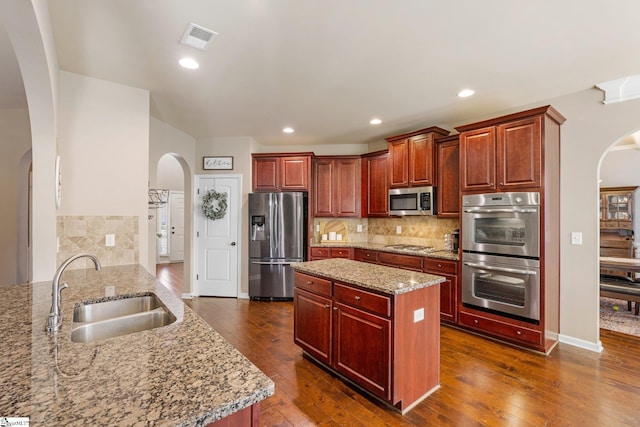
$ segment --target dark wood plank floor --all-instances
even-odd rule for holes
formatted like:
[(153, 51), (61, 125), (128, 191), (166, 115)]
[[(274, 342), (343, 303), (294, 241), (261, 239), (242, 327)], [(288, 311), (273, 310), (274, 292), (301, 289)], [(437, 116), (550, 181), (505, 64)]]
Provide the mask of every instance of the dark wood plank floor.
[[(404, 416), (365, 396), (305, 358), (292, 339), (292, 302), (260, 302), (222, 298), (201, 297), (185, 302), (276, 383), (276, 393), (261, 403), (261, 426), (429, 426), (640, 426), (640, 338), (601, 329), (601, 339), (606, 350), (599, 354), (560, 343), (549, 357), (511, 347), (446, 326), (441, 326), (441, 388)], [(160, 270), (179, 268), (176, 264), (159, 267), (158, 276), (165, 285), (174, 277), (182, 278), (181, 273), (173, 275)], [(181, 297), (181, 284), (173, 282), (168, 286)]]

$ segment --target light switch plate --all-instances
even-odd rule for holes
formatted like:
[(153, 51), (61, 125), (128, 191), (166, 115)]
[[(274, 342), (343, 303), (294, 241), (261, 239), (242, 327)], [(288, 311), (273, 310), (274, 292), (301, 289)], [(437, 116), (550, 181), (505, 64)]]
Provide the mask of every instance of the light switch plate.
[(397, 234), (401, 234), (402, 228), (401, 226), (397, 226), (396, 228), (396, 232)]
[(362, 224), (357, 224), (356, 228), (358, 233), (361, 233), (363, 230)]
[(571, 244), (574, 245), (582, 245), (582, 233), (580, 232), (571, 232)]
[(108, 247), (114, 247), (115, 245), (115, 234), (107, 234), (105, 237), (105, 246)]

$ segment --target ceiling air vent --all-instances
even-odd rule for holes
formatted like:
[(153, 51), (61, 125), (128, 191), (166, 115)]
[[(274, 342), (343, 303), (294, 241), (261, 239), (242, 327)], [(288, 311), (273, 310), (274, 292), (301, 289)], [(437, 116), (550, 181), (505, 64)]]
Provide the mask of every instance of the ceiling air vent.
[(205, 50), (213, 39), (218, 33), (204, 27), (191, 23), (190, 23), (185, 32), (181, 40), (181, 43), (194, 48), (202, 50)]

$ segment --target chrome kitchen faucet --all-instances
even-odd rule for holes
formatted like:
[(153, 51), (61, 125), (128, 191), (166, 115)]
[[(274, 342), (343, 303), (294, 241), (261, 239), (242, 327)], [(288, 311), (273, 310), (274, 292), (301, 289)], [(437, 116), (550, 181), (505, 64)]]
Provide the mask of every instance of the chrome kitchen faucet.
[(62, 313), (60, 308), (61, 302), (61, 291), (68, 287), (67, 282), (60, 286), (59, 283), (61, 276), (70, 263), (80, 258), (86, 257), (91, 259), (95, 265), (95, 269), (99, 271), (101, 267), (99, 260), (94, 255), (81, 253), (70, 257), (62, 263), (55, 273), (52, 283), (52, 304), (46, 327), (46, 332), (54, 332), (58, 331), (62, 324)]

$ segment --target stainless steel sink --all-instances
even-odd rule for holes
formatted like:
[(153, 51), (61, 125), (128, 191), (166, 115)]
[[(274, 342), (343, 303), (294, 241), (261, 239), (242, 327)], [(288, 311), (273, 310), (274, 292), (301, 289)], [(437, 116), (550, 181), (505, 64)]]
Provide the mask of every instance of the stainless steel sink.
[(144, 295), (125, 298), (120, 298), (102, 302), (88, 304), (84, 303), (78, 305), (74, 308), (73, 317), (73, 322), (94, 322), (137, 313), (153, 310), (160, 307), (164, 307), (158, 297), (154, 294), (149, 293)]
[(83, 303), (74, 308), (73, 322), (71, 332), (71, 341), (85, 343), (111, 338), (166, 326), (176, 321), (176, 317), (169, 311), (155, 294), (148, 294), (94, 303)]

